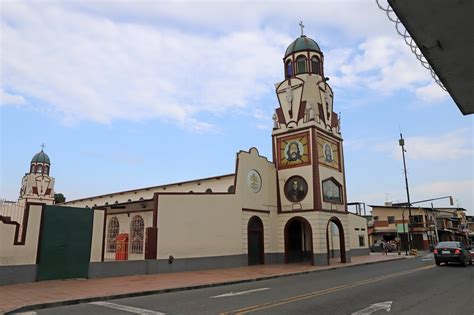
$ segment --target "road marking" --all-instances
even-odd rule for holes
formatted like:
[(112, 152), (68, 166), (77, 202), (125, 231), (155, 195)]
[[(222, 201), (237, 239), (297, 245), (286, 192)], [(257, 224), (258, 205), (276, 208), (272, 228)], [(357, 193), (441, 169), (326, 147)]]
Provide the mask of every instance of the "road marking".
[(350, 315), (368, 315), (380, 310), (385, 310), (386, 312), (390, 312), (393, 301), (385, 301), (387, 302), (382, 302), (373, 304), (366, 308), (356, 312), (354, 312)]
[(37, 312), (31, 311), (29, 312), (13, 313), (11, 314), (22, 315), (37, 315)]
[(260, 289), (255, 289), (246, 291), (236, 292), (232, 292), (219, 295), (210, 297), (211, 298), (227, 297), (234, 296), (242, 295), (255, 292), (266, 290), (268, 290), (271, 288), (258, 288)]
[(228, 314), (245, 314), (253, 311), (257, 311), (282, 305), (310, 298), (320, 296), (331, 293), (346, 289), (351, 288), (392, 278), (405, 275), (424, 270), (430, 269), (435, 267), (433, 264), (428, 266), (420, 267), (412, 270), (404, 271), (392, 274), (359, 281), (354, 283), (339, 286), (309, 293), (280, 300), (265, 303), (244, 308), (232, 311), (221, 313), (221, 315)]
[(121, 305), (113, 303), (107, 302), (100, 301), (96, 302), (92, 302), (88, 304), (101, 306), (110, 308), (124, 311), (137, 314), (156, 315), (165, 315), (165, 313), (158, 312), (150, 310), (133, 307), (129, 306)]

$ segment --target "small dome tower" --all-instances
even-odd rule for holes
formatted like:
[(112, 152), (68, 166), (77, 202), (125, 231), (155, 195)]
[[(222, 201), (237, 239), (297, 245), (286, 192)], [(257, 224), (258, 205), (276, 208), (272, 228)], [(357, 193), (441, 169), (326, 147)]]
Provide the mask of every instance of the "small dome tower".
[(49, 156), (44, 151), (44, 145), (43, 143), (41, 151), (35, 154), (31, 160), (29, 173), (26, 173), (22, 180), (22, 184), (19, 201), (20, 203), (33, 202), (40, 202), (50, 204), (54, 204), (54, 178), (50, 176), (50, 170), (51, 164)]

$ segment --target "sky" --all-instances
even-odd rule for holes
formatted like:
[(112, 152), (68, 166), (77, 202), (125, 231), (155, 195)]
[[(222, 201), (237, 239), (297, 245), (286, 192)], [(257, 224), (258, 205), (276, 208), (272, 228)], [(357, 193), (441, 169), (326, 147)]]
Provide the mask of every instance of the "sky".
[[(22, 177), (28, 170), (31, 159), (43, 143), (52, 163), (51, 174), (56, 180), (55, 189), (69, 200), (126, 190), (234, 173), (236, 152), (254, 147), (271, 160), (271, 142), (272, 116), (278, 104), (273, 85), (284, 79), (283, 56), (287, 46), (300, 35), (299, 21), (304, 21), (304, 33), (315, 40), (323, 52), (325, 73), (334, 92), (334, 110), (341, 114), (348, 201), (379, 205), (387, 201), (404, 202), (406, 198), (402, 156), (398, 141), (401, 131), (404, 135), (411, 201), (453, 195), (455, 205), (466, 209), (474, 216), (474, 116), (463, 116), (449, 95), (437, 85), (396, 32), (394, 25), (373, 1), (101, 1), (1, 1), (0, 42), (0, 112), (1, 168), (0, 199), (17, 200)], [(450, 206), (446, 199), (434, 202), (435, 207)]]

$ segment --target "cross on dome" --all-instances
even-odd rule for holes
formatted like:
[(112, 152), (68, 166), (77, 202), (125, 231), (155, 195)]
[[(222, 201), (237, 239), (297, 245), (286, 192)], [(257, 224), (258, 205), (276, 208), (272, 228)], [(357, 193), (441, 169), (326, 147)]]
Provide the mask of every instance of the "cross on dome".
[(303, 30), (304, 26), (303, 21), (300, 21), (299, 25), (301, 29), (301, 36), (304, 36)]
[(42, 150), (43, 152), (44, 148), (45, 147), (47, 146), (43, 143), (41, 144)]

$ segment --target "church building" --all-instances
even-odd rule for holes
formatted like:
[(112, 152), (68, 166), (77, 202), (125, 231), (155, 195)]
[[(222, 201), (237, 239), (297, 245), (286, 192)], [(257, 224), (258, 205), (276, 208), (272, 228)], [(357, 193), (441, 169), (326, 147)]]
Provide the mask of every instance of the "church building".
[[(273, 118), (271, 138), (273, 154), (271, 160), (260, 155), (256, 148), (237, 153), (235, 173), (160, 186), (149, 187), (68, 201), (59, 205), (66, 214), (68, 207), (90, 212), (91, 235), (87, 276), (91, 277), (204, 269), (260, 264), (307, 263), (315, 265), (326, 265), (336, 262), (350, 262), (352, 256), (369, 255), (366, 219), (348, 212), (343, 145), (339, 118), (333, 108), (334, 94), (324, 74), (324, 56), (317, 42), (302, 34), (286, 48), (282, 62), (283, 80), (274, 85), (278, 103)], [(22, 194), (40, 196), (45, 200), (54, 196), (52, 189), (53, 180), (48, 175), (50, 164), (48, 157), (44, 155), (31, 163), (31, 174), (41, 173), (51, 181), (34, 186), (26, 183), (37, 180), (36, 174), (26, 178)]]

